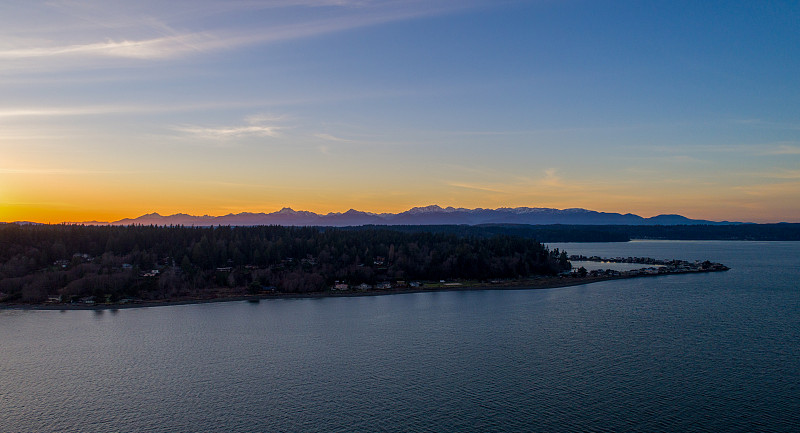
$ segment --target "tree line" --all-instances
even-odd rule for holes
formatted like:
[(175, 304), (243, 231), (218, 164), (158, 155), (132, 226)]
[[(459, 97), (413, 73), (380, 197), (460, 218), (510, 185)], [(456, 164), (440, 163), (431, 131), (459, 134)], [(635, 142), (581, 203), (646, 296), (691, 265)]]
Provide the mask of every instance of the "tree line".
[[(672, 225), (568, 225), (484, 224), (471, 226), (467, 225), (427, 225), (381, 226), (404, 232), (421, 232), (448, 233), (460, 236), (482, 236), (487, 237), (499, 235), (516, 236), (533, 239), (543, 242), (624, 242), (635, 239), (682, 240), (744, 240), (767, 241), (800, 241), (800, 223), (747, 224), (712, 224)], [(360, 230), (362, 227), (352, 227), (351, 230)]]
[(289, 227), (279, 226), (233, 227), (32, 225), (2, 224), (0, 228), (0, 301), (42, 302), (53, 296), (69, 299), (91, 296), (112, 301), (125, 298), (162, 299), (220, 294), (254, 293), (266, 289), (289, 293), (327, 291), (337, 280), (352, 285), (404, 280), (434, 280), (511, 278), (554, 274), (570, 268), (565, 251), (551, 250), (532, 238), (502, 234), (489, 236), (466, 233), (411, 232), (376, 226), (356, 230), (321, 227)]

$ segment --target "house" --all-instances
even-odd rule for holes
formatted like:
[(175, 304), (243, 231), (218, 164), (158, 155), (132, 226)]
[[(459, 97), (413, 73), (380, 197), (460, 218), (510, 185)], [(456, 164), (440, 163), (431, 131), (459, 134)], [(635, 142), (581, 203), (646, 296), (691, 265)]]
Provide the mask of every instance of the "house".
[(342, 282), (336, 281), (334, 285), (333, 290), (348, 290), (349, 288), (348, 284)]
[(78, 259), (82, 261), (89, 261), (91, 258), (92, 257), (87, 254), (86, 254), (77, 253), (73, 254), (73, 259)]
[(365, 291), (370, 290), (373, 288), (372, 286), (365, 283), (361, 283), (357, 288), (358, 290)]

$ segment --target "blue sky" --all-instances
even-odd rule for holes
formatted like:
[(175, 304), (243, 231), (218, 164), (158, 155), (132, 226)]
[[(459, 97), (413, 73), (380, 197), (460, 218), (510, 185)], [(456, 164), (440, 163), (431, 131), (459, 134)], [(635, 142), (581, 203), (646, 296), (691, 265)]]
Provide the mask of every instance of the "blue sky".
[(565, 1), (254, 1), (6, 1), (0, 10), (0, 220), (112, 220), (151, 212), (209, 214), (276, 210), (285, 206), (314, 211), (400, 211), (416, 205), (570, 207), (643, 214), (680, 213), (691, 217), (766, 222), (800, 220), (800, 6), (797, 2)]

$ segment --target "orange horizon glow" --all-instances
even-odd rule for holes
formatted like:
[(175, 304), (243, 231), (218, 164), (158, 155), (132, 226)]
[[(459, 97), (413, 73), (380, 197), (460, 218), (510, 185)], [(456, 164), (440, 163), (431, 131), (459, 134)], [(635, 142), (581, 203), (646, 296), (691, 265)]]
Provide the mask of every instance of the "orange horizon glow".
[[(21, 172), (0, 172), (0, 222), (28, 221), (42, 223), (85, 222), (110, 222), (155, 213), (165, 216), (179, 214), (220, 216), (245, 212), (272, 213), (285, 207), (319, 214), (342, 213), (350, 209), (375, 213), (399, 213), (413, 208), (435, 204), (443, 207), (496, 209), (502, 207), (579, 208), (608, 213), (631, 213), (644, 217), (675, 213), (693, 219), (765, 223), (800, 222), (798, 186), (794, 183), (746, 186), (664, 182), (660, 179), (636, 181), (609, 177), (599, 182), (581, 173), (557, 175), (549, 169), (540, 178), (523, 178), (513, 173), (503, 177), (474, 174), (472, 183), (432, 179), (425, 169), (415, 172), (409, 169), (405, 178), (382, 177), (372, 173), (369, 183), (358, 177), (337, 176), (328, 167), (317, 167), (317, 176), (309, 179), (282, 173), (273, 178), (247, 179), (236, 182), (219, 182), (196, 173), (185, 172), (180, 181), (165, 175), (94, 174), (52, 173), (46, 170)], [(439, 175), (457, 178), (460, 174), (441, 171)], [(346, 170), (357, 172), (355, 167)]]
[(576, 205), (567, 205), (562, 203), (463, 205), (455, 203), (438, 202), (418, 202), (405, 205), (380, 207), (347, 206), (331, 207), (288, 203), (247, 207), (222, 207), (218, 208), (180, 207), (163, 206), (159, 207), (128, 207), (120, 209), (81, 209), (73, 207), (51, 208), (40, 206), (0, 206), (0, 222), (30, 222), (50, 224), (71, 223), (108, 223), (126, 219), (132, 219), (148, 214), (156, 213), (165, 216), (180, 214), (217, 217), (231, 214), (248, 213), (273, 213), (285, 208), (290, 208), (296, 211), (307, 211), (322, 215), (333, 213), (343, 213), (351, 209), (364, 212), (377, 213), (400, 213), (416, 207), (423, 207), (436, 204), (444, 208), (450, 207), (471, 209), (480, 208), (489, 209), (522, 207), (563, 209), (580, 208), (600, 212), (625, 214), (630, 213), (646, 218), (666, 214), (677, 214), (693, 219), (701, 219), (715, 221), (729, 221), (758, 223), (799, 222), (792, 219), (791, 210), (782, 216), (764, 215), (755, 210), (740, 217), (733, 217), (728, 214), (707, 212), (697, 208), (693, 211), (663, 210), (647, 208), (618, 210), (603, 203)]
[(333, 176), (329, 182), (313, 178), (305, 181), (296, 176), (245, 182), (216, 182), (188, 172), (179, 183), (165, 176), (134, 177), (124, 174), (87, 175), (51, 173), (0, 173), (0, 222), (28, 221), (42, 223), (85, 222), (110, 222), (155, 213), (165, 216), (179, 214), (220, 216), (245, 212), (272, 213), (285, 207), (319, 214), (342, 213), (350, 209), (375, 213), (400, 213), (412, 208), (435, 204), (443, 207), (496, 209), (502, 207), (579, 208), (608, 213), (632, 213), (646, 218), (663, 214), (677, 214), (694, 219), (764, 223), (800, 222), (797, 209), (800, 198), (795, 183), (779, 184), (768, 187), (745, 187), (696, 184), (687, 186), (655, 180), (634, 182), (629, 180), (607, 178), (601, 183), (576, 173), (572, 179), (568, 173), (556, 178), (550, 170), (539, 178), (519, 180), (512, 175), (507, 178), (492, 179), (475, 175), (473, 183), (455, 182), (430, 179), (426, 172), (412, 173), (403, 182), (385, 181), (376, 175), (369, 184), (358, 178), (335, 177), (323, 167), (317, 171)]

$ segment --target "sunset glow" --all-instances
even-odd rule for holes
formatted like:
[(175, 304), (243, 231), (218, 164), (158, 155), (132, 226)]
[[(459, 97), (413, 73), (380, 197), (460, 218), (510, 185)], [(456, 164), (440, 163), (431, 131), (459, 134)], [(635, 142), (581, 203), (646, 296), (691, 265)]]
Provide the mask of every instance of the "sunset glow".
[(800, 7), (795, 3), (728, 2), (432, 1), (146, 1), (36, 2), (9, 0), (0, 10), (0, 221), (113, 221), (153, 212), (219, 215), (243, 212), (273, 212), (285, 207), (322, 213), (347, 211), (396, 212), (431, 204), (470, 208), (525, 207), (580, 208), (642, 215), (679, 214), (692, 218), (761, 222), (800, 222), (800, 49), (797, 42)]

